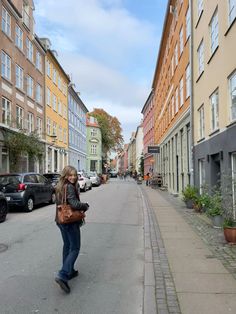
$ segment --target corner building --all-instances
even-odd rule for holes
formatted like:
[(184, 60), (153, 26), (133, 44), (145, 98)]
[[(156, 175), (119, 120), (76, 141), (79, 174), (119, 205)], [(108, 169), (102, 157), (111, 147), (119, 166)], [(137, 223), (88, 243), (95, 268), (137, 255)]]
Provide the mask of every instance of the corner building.
[(163, 183), (168, 189), (168, 191), (174, 194), (179, 194), (192, 179), (191, 152), (190, 105), (191, 87), (190, 41), (191, 31), (191, 16), (189, 2), (188, 0), (169, 0), (167, 6), (162, 36), (153, 82), (154, 122), (154, 143), (160, 147), (160, 154), (154, 155), (154, 173), (160, 173), (163, 178)]

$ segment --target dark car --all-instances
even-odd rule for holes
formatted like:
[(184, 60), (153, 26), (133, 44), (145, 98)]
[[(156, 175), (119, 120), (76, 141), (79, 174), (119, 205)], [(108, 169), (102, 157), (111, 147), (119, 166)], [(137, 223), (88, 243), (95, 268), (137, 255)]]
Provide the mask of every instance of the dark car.
[(111, 170), (109, 173), (111, 178), (116, 178), (118, 174), (116, 170)]
[(51, 183), (48, 179), (41, 175), (37, 173), (15, 173), (13, 174), (4, 174), (0, 175), (0, 189), (4, 194), (7, 200), (9, 206), (19, 206), (23, 207), (28, 212), (33, 210), (34, 206), (40, 204), (49, 202), (51, 203), (55, 203), (55, 190)]
[(8, 211), (8, 207), (7, 200), (5, 196), (1, 191), (0, 194), (0, 222), (1, 222), (5, 221)]
[(58, 173), (46, 173), (42, 175), (47, 178), (51, 183), (53, 186), (56, 186), (59, 180), (61, 175)]

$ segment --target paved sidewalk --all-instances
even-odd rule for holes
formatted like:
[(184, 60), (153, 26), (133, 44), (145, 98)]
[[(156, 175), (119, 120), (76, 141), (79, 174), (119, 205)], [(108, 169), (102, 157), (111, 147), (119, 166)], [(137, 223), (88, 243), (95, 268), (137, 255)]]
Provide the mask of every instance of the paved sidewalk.
[[(147, 206), (149, 210), (149, 215), (154, 214), (158, 229), (157, 236), (159, 239), (158, 244), (158, 248), (152, 247), (154, 253), (153, 257), (156, 286), (157, 313), (175, 313), (190, 314), (215, 314), (236, 313), (236, 282), (235, 278), (236, 260), (236, 252), (235, 248), (225, 243), (222, 234), (222, 230), (213, 229), (204, 217), (194, 213), (190, 210), (186, 210), (181, 201), (161, 191), (152, 189), (150, 187), (142, 186), (143, 193), (147, 198)], [(165, 289), (167, 298), (167, 308), (158, 311), (158, 302), (159, 297), (158, 288), (160, 285), (160, 278), (162, 278), (165, 285)], [(157, 249), (157, 253), (167, 257), (164, 261), (166, 264), (166, 270), (170, 269), (170, 275), (161, 268), (158, 276), (158, 266), (155, 262), (155, 249)], [(172, 294), (173, 302), (169, 302), (168, 299)], [(169, 288), (166, 284), (166, 276), (169, 281)], [(163, 246), (159, 247), (162, 241)], [(163, 291), (159, 289), (160, 294)], [(176, 294), (177, 300), (174, 299)]]

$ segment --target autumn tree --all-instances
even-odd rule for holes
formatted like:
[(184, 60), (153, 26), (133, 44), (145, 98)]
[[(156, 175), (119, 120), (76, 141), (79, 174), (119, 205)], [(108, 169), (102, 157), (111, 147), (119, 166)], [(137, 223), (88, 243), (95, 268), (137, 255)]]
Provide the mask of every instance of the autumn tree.
[(99, 108), (95, 108), (89, 115), (94, 117), (96, 118), (101, 129), (103, 154), (104, 152), (105, 156), (111, 150), (121, 147), (123, 140), (121, 124), (117, 118), (110, 115), (104, 110)]

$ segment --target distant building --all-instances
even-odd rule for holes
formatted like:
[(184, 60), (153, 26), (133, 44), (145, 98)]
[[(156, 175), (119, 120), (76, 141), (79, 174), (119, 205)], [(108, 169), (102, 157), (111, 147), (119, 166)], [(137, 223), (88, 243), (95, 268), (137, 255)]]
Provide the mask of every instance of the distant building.
[(86, 170), (89, 171), (95, 171), (98, 173), (102, 173), (102, 142), (101, 131), (99, 125), (97, 121), (94, 117), (87, 115), (87, 119), (86, 123), (87, 129), (87, 165)]
[(137, 128), (135, 135), (135, 147), (136, 151), (135, 156), (135, 168), (137, 172), (140, 172), (140, 167), (141, 159), (143, 156), (143, 124), (141, 123)]
[(88, 110), (80, 98), (78, 94), (74, 89), (72, 85), (70, 85), (68, 90), (69, 94), (68, 94), (69, 124), (69, 164), (75, 167), (79, 171), (86, 170), (86, 159), (87, 155), (86, 138), (87, 134), (86, 127), (86, 115)]

